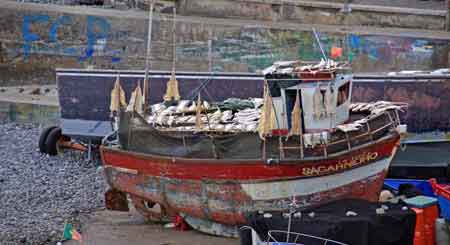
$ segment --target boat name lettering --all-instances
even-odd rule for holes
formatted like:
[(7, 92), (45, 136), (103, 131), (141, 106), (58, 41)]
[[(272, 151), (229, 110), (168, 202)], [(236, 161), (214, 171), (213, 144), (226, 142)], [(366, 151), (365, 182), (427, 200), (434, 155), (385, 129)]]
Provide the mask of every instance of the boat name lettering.
[(302, 169), (302, 173), (306, 176), (310, 176), (326, 174), (331, 172), (335, 172), (351, 168), (374, 160), (378, 157), (378, 153), (376, 152), (367, 152), (369, 153), (365, 153), (358, 155), (354, 156), (350, 159), (344, 159), (340, 160), (335, 164), (306, 167)]

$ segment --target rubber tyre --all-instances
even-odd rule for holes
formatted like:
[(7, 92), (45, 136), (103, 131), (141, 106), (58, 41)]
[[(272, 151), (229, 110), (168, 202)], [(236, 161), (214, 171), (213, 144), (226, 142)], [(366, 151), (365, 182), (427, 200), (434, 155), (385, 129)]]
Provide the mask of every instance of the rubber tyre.
[(42, 154), (43, 153), (47, 154), (46, 141), (49, 134), (53, 129), (57, 128), (57, 126), (47, 126), (49, 127), (44, 128), (40, 135), (39, 140), (39, 150)]
[(46, 141), (45, 145), (47, 153), (46, 151), (46, 153), (52, 156), (54, 156), (58, 154), (58, 145), (57, 147), (58, 142), (62, 137), (62, 132), (61, 128), (57, 127), (53, 129), (52, 129), (48, 135)]

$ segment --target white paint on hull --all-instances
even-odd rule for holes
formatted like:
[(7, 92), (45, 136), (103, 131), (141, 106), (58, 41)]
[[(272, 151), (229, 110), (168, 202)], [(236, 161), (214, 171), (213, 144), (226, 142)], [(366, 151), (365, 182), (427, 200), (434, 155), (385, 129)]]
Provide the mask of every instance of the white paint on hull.
[(325, 191), (347, 185), (368, 178), (388, 169), (390, 163), (397, 149), (395, 146), (390, 157), (377, 161), (365, 166), (360, 167), (350, 170), (335, 174), (319, 177), (315, 177), (303, 179), (259, 183), (241, 184), (242, 189), (254, 200), (268, 200), (289, 198), (293, 196), (302, 196)]

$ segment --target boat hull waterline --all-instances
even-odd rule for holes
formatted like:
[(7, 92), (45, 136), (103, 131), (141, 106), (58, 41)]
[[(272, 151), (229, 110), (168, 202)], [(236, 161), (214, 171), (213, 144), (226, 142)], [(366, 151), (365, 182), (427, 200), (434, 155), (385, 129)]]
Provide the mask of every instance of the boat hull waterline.
[(323, 203), (342, 198), (358, 198), (372, 201), (376, 201), (381, 190), (389, 165), (399, 146), (399, 134), (394, 134), (337, 156), (319, 160), (306, 160), (286, 161), (270, 165), (262, 159), (246, 160), (187, 159), (164, 157), (124, 151), (114, 147), (102, 147), (101, 152), (107, 181), (112, 189), (128, 194), (140, 200), (159, 204), (168, 215), (182, 214), (191, 217), (221, 224), (233, 226), (246, 224), (246, 213), (262, 210), (287, 210), (293, 196), (302, 207)]

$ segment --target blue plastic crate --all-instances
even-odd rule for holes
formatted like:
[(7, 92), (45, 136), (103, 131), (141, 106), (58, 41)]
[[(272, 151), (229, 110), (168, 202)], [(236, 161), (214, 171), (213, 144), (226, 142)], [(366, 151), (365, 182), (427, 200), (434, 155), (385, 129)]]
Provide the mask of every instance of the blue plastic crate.
[(423, 195), (431, 197), (436, 197), (433, 190), (431, 185), (430, 184), (427, 180), (404, 179), (385, 179), (384, 184), (385, 187), (391, 190), (398, 191), (401, 184), (411, 184), (421, 191)]
[(447, 199), (441, 196), (437, 196), (438, 200), (441, 214), (442, 217), (446, 219), (446, 220), (450, 222), (450, 200)]

